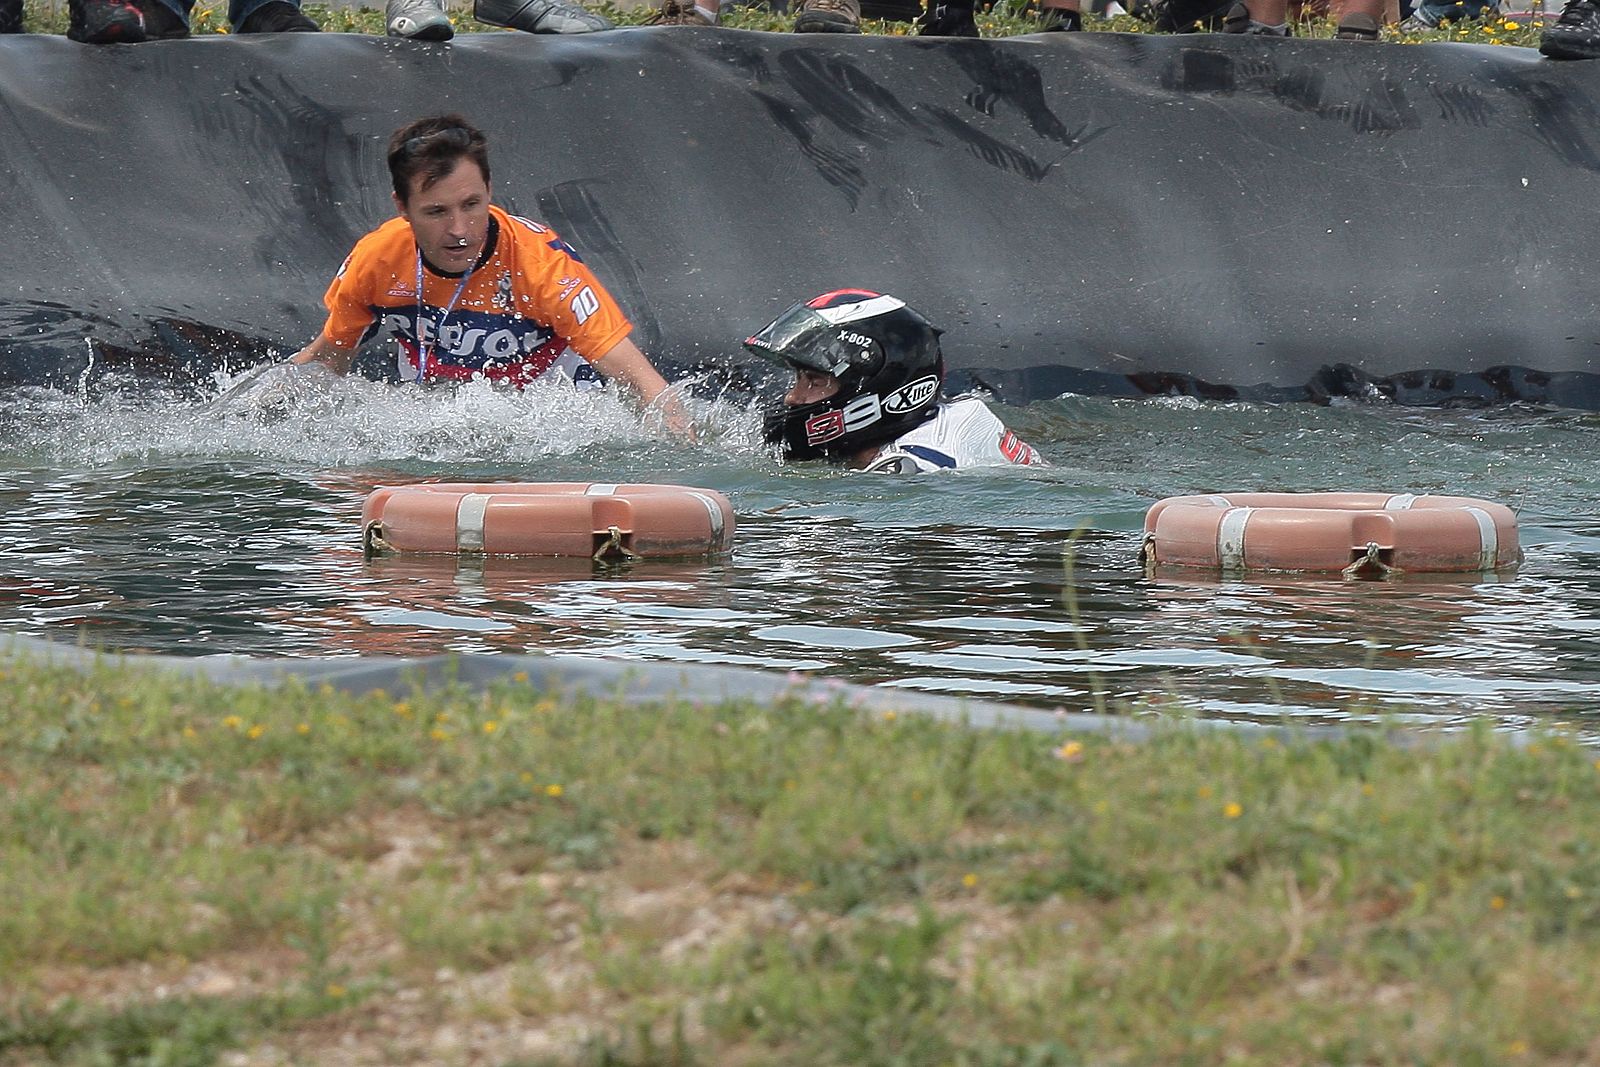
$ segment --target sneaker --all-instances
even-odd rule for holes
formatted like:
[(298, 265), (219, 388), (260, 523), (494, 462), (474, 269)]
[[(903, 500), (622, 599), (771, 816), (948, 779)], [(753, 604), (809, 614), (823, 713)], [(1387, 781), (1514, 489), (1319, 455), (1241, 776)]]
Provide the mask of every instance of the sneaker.
[(672, 25), (709, 26), (715, 24), (690, 0), (662, 0), (656, 11), (645, 22), (649, 25)]
[(614, 29), (615, 25), (609, 20), (563, 0), (474, 0), (474, 18), (489, 24), (540, 34), (574, 34)]
[(425, 41), (448, 41), (454, 36), (454, 30), (441, 0), (388, 0), (385, 10), (387, 36)]
[(933, 36), (978, 38), (980, 34), (975, 22), (974, 10), (970, 3), (964, 6), (931, 1), (918, 23), (918, 36)]
[(1544, 56), (1560, 60), (1576, 60), (1600, 58), (1600, 8), (1591, 0), (1569, 0), (1555, 24), (1542, 33), (1539, 50)]
[(163, 40), (186, 39), (191, 35), (189, 24), (185, 18), (159, 0), (134, 0), (143, 15), (147, 40)]
[(292, 3), (287, 0), (271, 0), (250, 14), (234, 31), (238, 34), (295, 32), (320, 32), (320, 27), (302, 12), (296, 3)]
[(1380, 33), (1378, 20), (1372, 15), (1360, 11), (1343, 15), (1336, 26), (1334, 40), (1375, 42), (1379, 40)]
[(144, 18), (139, 8), (127, 0), (69, 0), (69, 21), (68, 38), (76, 42), (92, 44), (139, 43), (146, 40)]
[(797, 33), (820, 32), (861, 34), (859, 0), (806, 0), (792, 30)]
[(0, 34), (13, 33), (19, 33), (23, 31), (23, 8), (21, 0), (3, 0), (0, 4)]
[(1248, 8), (1243, 2), (1233, 4), (1224, 17), (1221, 32), (1232, 34), (1271, 36), (1287, 37), (1292, 35), (1288, 24), (1271, 25), (1258, 22), (1251, 18)]
[(1410, 33), (1439, 29), (1440, 24), (1438, 20), (1426, 14), (1419, 8), (1398, 24), (1398, 31)]

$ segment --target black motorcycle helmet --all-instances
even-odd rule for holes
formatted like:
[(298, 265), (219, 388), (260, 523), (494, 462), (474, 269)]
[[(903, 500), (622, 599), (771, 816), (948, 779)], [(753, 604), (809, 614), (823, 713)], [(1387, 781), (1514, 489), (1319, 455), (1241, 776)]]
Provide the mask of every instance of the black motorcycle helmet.
[(933, 417), (941, 398), (944, 367), (937, 328), (897, 298), (866, 290), (834, 290), (791, 308), (744, 343), (757, 356), (795, 370), (810, 370), (832, 375), (841, 383), (834, 395), (812, 404), (774, 408), (765, 416), (764, 433), (767, 442), (782, 444), (785, 458), (843, 460), (868, 447), (888, 442)]

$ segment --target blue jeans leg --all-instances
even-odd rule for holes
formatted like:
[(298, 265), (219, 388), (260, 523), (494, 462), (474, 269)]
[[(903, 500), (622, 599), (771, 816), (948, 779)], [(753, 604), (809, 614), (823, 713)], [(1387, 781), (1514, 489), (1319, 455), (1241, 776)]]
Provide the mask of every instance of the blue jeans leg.
[[(253, 13), (268, 3), (279, 2), (279, 0), (230, 0), (228, 14), (230, 24), (235, 30)], [(290, 3), (297, 9), (301, 7), (300, 0), (282, 0)]]
[(1463, 19), (1477, 19), (1494, 12), (1498, 5), (1490, 0), (1424, 0), (1416, 8), (1427, 20), (1436, 24)]

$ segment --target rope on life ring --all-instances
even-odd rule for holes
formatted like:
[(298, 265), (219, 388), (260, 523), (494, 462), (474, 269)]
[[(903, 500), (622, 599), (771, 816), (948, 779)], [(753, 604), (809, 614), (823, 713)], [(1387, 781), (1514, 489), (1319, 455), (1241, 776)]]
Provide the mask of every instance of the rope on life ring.
[(586, 556), (596, 561), (715, 555), (730, 550), (736, 520), (726, 496), (713, 490), (671, 485), (592, 483), (433, 483), (375, 489), (362, 507), (363, 550), (366, 556), (417, 553), (487, 555)]
[(1348, 578), (1369, 574), (1385, 577), (1404, 572), (1465, 573), (1499, 571), (1517, 566), (1521, 559), (1516, 517), (1505, 505), (1473, 498), (1369, 493), (1226, 493), (1166, 498), (1147, 512), (1139, 559), (1148, 572), (1167, 566), (1237, 572), (1252, 570), (1338, 573)]

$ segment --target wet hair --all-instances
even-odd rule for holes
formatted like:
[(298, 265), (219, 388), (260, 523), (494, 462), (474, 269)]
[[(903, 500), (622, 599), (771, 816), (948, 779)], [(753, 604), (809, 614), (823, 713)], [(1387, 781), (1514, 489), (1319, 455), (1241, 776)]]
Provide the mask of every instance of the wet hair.
[(402, 203), (408, 202), (413, 180), (419, 175), (423, 178), (418, 191), (425, 190), (452, 172), (462, 158), (470, 158), (476, 163), (486, 184), (490, 181), (486, 137), (459, 113), (417, 119), (394, 132), (389, 142), (387, 158), (395, 193)]

